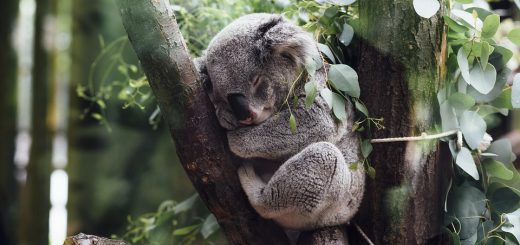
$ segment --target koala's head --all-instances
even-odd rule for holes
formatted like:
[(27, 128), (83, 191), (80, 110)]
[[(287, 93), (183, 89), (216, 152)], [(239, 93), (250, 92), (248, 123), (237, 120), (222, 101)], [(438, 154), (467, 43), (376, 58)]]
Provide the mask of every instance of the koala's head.
[(304, 69), (304, 63), (308, 57), (317, 57), (318, 52), (316, 44), (311, 35), (278, 15), (270, 14), (250, 14), (236, 20), (218, 33), (210, 43), (206, 52), (206, 70), (210, 81), (206, 87), (208, 93), (216, 109), (217, 116), (221, 125), (225, 128), (231, 130), (241, 126), (254, 125), (262, 123), (276, 112), (282, 106), (292, 84), (299, 76)]

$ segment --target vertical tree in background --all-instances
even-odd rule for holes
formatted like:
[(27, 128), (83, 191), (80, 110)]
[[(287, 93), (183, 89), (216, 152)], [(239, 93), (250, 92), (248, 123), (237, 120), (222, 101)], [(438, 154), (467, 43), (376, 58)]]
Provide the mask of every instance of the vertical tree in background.
[[(443, 23), (440, 14), (429, 19), (420, 18), (415, 12), (410, 0), (359, 0), (360, 29), (358, 34), (362, 40), (358, 70), (363, 100), (374, 117), (383, 117), (385, 129), (374, 133), (371, 137), (378, 138), (417, 135), (433, 127), (436, 104), (436, 92), (442, 84), (445, 62), (445, 40)], [(361, 210), (359, 222), (376, 244), (424, 244), (439, 234), (441, 226), (443, 197), (442, 176), (447, 176), (448, 165), (442, 166), (437, 161), (438, 150), (435, 142), (401, 142), (375, 145), (371, 159), (377, 172), (375, 180), (369, 180)]]
[(15, 205), (17, 194), (17, 184), (14, 177), (14, 159), (16, 124), (16, 96), (17, 62), (12, 40), (13, 29), (18, 10), (19, 0), (5, 0), (0, 2), (0, 45), (3, 49), (0, 53), (0, 119), (0, 137), (3, 141), (0, 145), (0, 201), (0, 240), (0, 244), (10, 244), (14, 243), (15, 233), (13, 225), (15, 213)]
[(19, 235), (19, 244), (25, 245), (42, 244), (48, 244), (50, 197), (49, 198), (50, 180), (52, 135), (51, 117), (49, 114), (51, 87), (50, 74), (51, 76), (51, 57), (49, 53), (48, 38), (45, 36), (55, 9), (55, 1), (51, 0), (38, 0), (36, 3), (33, 65), (32, 76), (32, 113), (31, 132), (32, 142), (29, 155), (29, 162), (27, 168), (27, 177), (25, 185), (22, 188), (20, 204)]

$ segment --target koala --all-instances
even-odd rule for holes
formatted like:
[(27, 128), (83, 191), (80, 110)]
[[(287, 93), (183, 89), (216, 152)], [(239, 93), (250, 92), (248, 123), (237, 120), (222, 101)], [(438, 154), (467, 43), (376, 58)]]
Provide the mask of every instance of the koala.
[[(348, 223), (358, 210), (364, 193), (365, 174), (362, 169), (349, 169), (350, 165), (358, 161), (358, 137), (352, 130), (352, 120), (339, 121), (332, 116), (331, 109), (319, 93), (311, 107), (306, 109), (304, 86), (308, 78), (305, 72), (305, 62), (311, 57), (320, 57), (316, 42), (311, 35), (279, 15), (262, 13), (246, 15), (232, 22), (214, 37), (202, 57), (197, 58), (195, 62), (204, 83), (205, 88), (215, 108), (219, 124), (226, 129), (230, 151), (245, 161), (238, 171), (240, 183), (252, 206), (263, 218), (272, 219), (286, 229), (301, 231)], [(262, 176), (257, 173), (258, 165), (252, 165), (256, 158), (275, 162), (275, 167)], [(320, 90), (326, 86), (326, 65), (313, 76)], [(289, 108), (285, 102), (292, 85), (298, 104)], [(297, 132), (293, 133), (290, 128), (289, 119), (291, 112), (298, 119)], [(353, 117), (352, 104), (346, 107), (349, 116)]]

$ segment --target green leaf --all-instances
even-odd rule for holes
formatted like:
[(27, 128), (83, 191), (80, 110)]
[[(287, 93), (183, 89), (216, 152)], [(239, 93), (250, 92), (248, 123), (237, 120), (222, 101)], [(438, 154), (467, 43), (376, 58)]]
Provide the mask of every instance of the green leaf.
[(479, 174), (475, 163), (470, 151), (466, 148), (462, 147), (460, 151), (458, 153), (456, 159), (456, 163), (459, 167), (476, 180), (479, 180)]
[(494, 65), (497, 70), (497, 71), (502, 70), (507, 67), (506, 66), (506, 65), (513, 55), (512, 51), (502, 46), (493, 46), (495, 47), (494, 52), (490, 55), (489, 62)]
[(440, 8), (440, 4), (438, 0), (413, 0), (413, 6), (415, 10), (418, 15), (424, 18), (429, 18), (436, 14)]
[(448, 16), (444, 15), (446, 16), (443, 16), (445, 21), (450, 29), (458, 33), (464, 33), (470, 29), (458, 23), (454, 20)]
[(93, 118), (100, 121), (104, 118), (103, 117), (101, 114), (97, 113), (92, 113), (91, 116)]
[(346, 65), (342, 64), (336, 64), (330, 66), (329, 73), (329, 79), (337, 89), (345, 92), (352, 97), (359, 98), (360, 94), (360, 90), (358, 80), (358, 76), (356, 72), (350, 67)]
[(198, 195), (196, 194), (193, 195), (187, 199), (181, 202), (174, 207), (174, 213), (177, 214), (187, 211), (193, 207), (193, 205), (197, 199)]
[(493, 142), (490, 146), (486, 151), (497, 155), (499, 156), (494, 159), (502, 163), (511, 163), (513, 160), (511, 156), (512, 154), (512, 147), (510, 142), (506, 139), (501, 139)]
[(361, 146), (361, 152), (363, 157), (366, 158), (369, 156), (373, 149), (372, 144), (371, 144), (369, 139), (366, 139), (362, 141)]
[(457, 62), (461, 71), (461, 74), (465, 81), (469, 84), (471, 84), (471, 80), (469, 70), (469, 66), (467, 57), (468, 57), (463, 48), (461, 48), (463, 47), (459, 48), (457, 55)]
[(471, 85), (478, 91), (483, 94), (486, 94), (490, 92), (493, 88), (496, 82), (497, 73), (494, 67), (490, 64), (489, 65), (488, 64), (484, 70), (480, 65), (476, 65), (471, 69), (470, 73)]
[(461, 130), (467, 143), (473, 150), (477, 149), (481, 142), (483, 138), (486, 131), (486, 124), (484, 120), (479, 116), (477, 112), (473, 111), (465, 111), (460, 118), (460, 122)]
[(311, 82), (307, 82), (304, 87), (306, 97), (305, 98), (305, 106), (306, 108), (310, 108), (312, 104), (313, 104), (317, 94), (317, 87), (315, 82), (313, 81), (309, 81)]
[(459, 21), (465, 26), (471, 29), (481, 30), (483, 23), (480, 19), (476, 18), (474, 18), (472, 14), (466, 11), (457, 9), (453, 9), (452, 11), (451, 9), (451, 14), (456, 17), (457, 17), (458, 22)]
[(474, 88), (470, 86), (467, 89), (466, 94), (474, 98), (476, 103), (487, 103), (492, 101), (496, 99), (501, 93), (505, 84), (506, 84), (507, 78), (510, 72), (510, 70), (506, 68), (497, 74), (497, 76), (495, 84), (493, 88), (489, 93), (485, 94), (481, 93)]
[(459, 127), (459, 125), (457, 117), (455, 113), (455, 109), (450, 105), (449, 101), (444, 101), (440, 106), (440, 110), (442, 125), (442, 129), (443, 131), (447, 131), (460, 128)]
[(290, 128), (292, 133), (295, 134), (297, 133), (297, 128), (296, 119), (295, 117), (291, 112), (289, 120)]
[(465, 240), (471, 238), (477, 231), (478, 226), (480, 222), (480, 218), (486, 209), (486, 197), (482, 191), (466, 183), (454, 188), (454, 190), (450, 192), (448, 200), (448, 215), (455, 216), (460, 223), (459, 235), (461, 240)]
[(333, 93), (330, 89), (326, 88), (325, 88), (320, 91), (320, 94), (325, 101), (331, 110), (333, 107)]
[(367, 117), (369, 117), (368, 109), (360, 102), (357, 100), (356, 99), (355, 104), (356, 109), (362, 113)]
[(376, 171), (372, 166), (368, 166), (367, 169), (367, 173), (371, 179), (375, 179), (376, 175)]
[(464, 4), (468, 4), (473, 3), (473, 0), (456, 0), (456, 2), (463, 3)]
[(502, 230), (511, 234), (518, 240), (516, 241), (520, 241), (520, 209), (517, 210), (511, 213), (509, 213), (505, 215), (507, 222), (502, 226)]
[(356, 0), (327, 0), (327, 2), (328, 2), (335, 5), (341, 6), (345, 6), (353, 4)]
[(219, 229), (219, 225), (214, 215), (212, 214), (209, 214), (203, 223), (200, 232), (204, 239), (206, 239)]
[(342, 96), (337, 94), (338, 93), (333, 93), (332, 95), (333, 101), (332, 99), (332, 104), (333, 112), (336, 117), (338, 119), (343, 121), (347, 119), (346, 111), (345, 106), (345, 100)]
[(492, 52), (493, 47), (490, 46), (488, 42), (483, 41), (481, 47), (480, 64), (483, 70), (485, 70), (488, 63), (489, 57), (489, 56)]
[(511, 94), (511, 103), (513, 108), (520, 108), (520, 74), (516, 73), (514, 77), (513, 82)]
[(507, 213), (512, 212), (520, 207), (520, 196), (512, 189), (499, 182), (493, 182), (488, 188), (487, 195), (492, 206), (497, 211), (501, 213)]
[(499, 15), (495, 14), (493, 14), (486, 17), (483, 23), (482, 31), (481, 34), (483, 38), (491, 38), (494, 36), (498, 29), (500, 23), (500, 19)]
[(513, 173), (511, 170), (507, 169), (505, 165), (502, 163), (498, 161), (490, 159), (486, 159), (484, 162), (484, 166), (486, 170), (487, 174), (501, 179), (510, 180), (513, 178)]
[(338, 39), (343, 45), (348, 46), (351, 42), (353, 38), (354, 34), (354, 30), (351, 26), (346, 23), (343, 24), (343, 29), (341, 33), (338, 38)]
[(176, 236), (181, 236), (186, 235), (195, 230), (200, 226), (198, 225), (190, 225), (192, 226), (188, 226), (178, 229), (174, 230), (173, 235)]
[(491, 106), (492, 105), (499, 108), (503, 108), (512, 109), (512, 89), (504, 89), (500, 94), (495, 100), (491, 102)]
[(510, 32), (507, 37), (509, 37), (507, 38), (515, 44), (515, 45), (520, 46), (520, 28), (516, 28), (511, 31)]
[(328, 46), (324, 44), (320, 43), (318, 43), (318, 47), (319, 51), (323, 53), (332, 63), (335, 63), (336, 61), (334, 56), (332, 52)]
[(466, 110), (470, 109), (471, 107), (475, 105), (475, 101), (471, 96), (461, 93), (458, 92), (451, 94), (448, 100), (450, 104), (455, 110), (457, 114), (459, 114)]

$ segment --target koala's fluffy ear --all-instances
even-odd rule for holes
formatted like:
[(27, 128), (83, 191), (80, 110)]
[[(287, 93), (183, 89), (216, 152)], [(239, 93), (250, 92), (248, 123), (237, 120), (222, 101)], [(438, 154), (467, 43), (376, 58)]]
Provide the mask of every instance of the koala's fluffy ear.
[(288, 58), (297, 65), (304, 65), (307, 58), (319, 55), (316, 44), (311, 35), (299, 27), (291, 23), (280, 16), (274, 16), (258, 27), (257, 31), (259, 38), (257, 45), (259, 54), (262, 60), (266, 61), (272, 58), (280, 57)]

